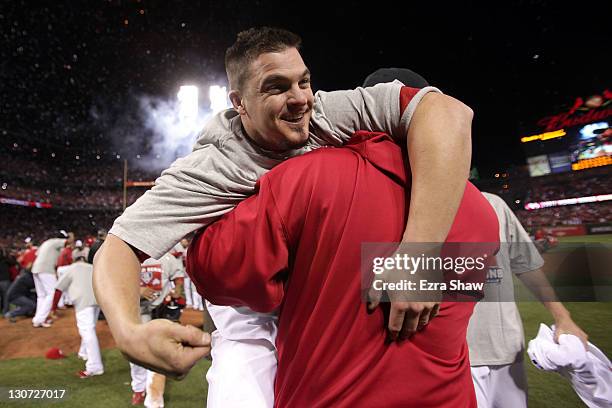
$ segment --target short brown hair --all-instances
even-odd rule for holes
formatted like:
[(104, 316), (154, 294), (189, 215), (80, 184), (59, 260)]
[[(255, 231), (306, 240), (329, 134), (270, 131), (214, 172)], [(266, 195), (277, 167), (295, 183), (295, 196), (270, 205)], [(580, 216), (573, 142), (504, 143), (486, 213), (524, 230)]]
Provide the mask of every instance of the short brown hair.
[(297, 35), (284, 29), (268, 27), (260, 27), (249, 29), (238, 33), (236, 40), (233, 45), (228, 48), (225, 55), (225, 65), (229, 83), (230, 89), (241, 90), (246, 80), (251, 62), (258, 58), (261, 54), (273, 52), (280, 52), (290, 48), (294, 48), (299, 49), (301, 45), (301, 38)]

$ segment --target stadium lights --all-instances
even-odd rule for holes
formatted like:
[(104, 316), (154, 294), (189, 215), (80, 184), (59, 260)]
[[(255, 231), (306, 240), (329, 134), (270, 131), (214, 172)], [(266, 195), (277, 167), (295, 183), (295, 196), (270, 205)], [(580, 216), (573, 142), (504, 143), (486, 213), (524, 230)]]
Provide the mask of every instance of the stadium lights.
[(197, 119), (198, 113), (198, 87), (191, 85), (184, 85), (186, 86), (181, 86), (179, 92), (177, 93), (177, 97), (179, 101), (179, 118), (181, 122), (193, 122)]
[(227, 92), (226, 87), (222, 87), (217, 85), (214, 85), (209, 87), (209, 96), (211, 103), (211, 109), (213, 114), (226, 109), (230, 107), (227, 100)]

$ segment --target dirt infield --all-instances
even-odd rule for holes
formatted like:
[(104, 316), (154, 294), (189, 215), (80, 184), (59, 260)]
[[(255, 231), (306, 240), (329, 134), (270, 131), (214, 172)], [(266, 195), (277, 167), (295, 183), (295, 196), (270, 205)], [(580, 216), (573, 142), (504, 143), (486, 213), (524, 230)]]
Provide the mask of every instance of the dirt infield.
[[(74, 309), (70, 308), (59, 311), (59, 317), (50, 328), (33, 328), (31, 322), (31, 318), (21, 318), (14, 324), (5, 319), (0, 317), (0, 360), (30, 357), (43, 357), (48, 349), (52, 347), (58, 347), (66, 354), (76, 353), (80, 345), (80, 337), (77, 330)], [(102, 349), (114, 348), (116, 345), (106, 321), (102, 320), (97, 323), (97, 335)], [(202, 311), (185, 310), (181, 318), (181, 323), (202, 327), (204, 318)]]

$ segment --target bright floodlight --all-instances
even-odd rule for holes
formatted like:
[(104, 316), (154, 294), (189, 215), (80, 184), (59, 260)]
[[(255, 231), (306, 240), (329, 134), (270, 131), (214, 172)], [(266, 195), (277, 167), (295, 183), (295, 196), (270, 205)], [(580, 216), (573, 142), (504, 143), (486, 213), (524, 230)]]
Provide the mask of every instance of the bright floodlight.
[(209, 96), (211, 103), (211, 110), (215, 113), (223, 110), (229, 108), (229, 105), (227, 101), (227, 92), (226, 87), (216, 86), (218, 85), (214, 85), (209, 87)]
[(198, 88), (195, 86), (181, 86), (179, 91), (177, 95), (179, 102), (179, 119), (182, 121), (187, 121), (191, 122), (195, 121), (198, 115)]

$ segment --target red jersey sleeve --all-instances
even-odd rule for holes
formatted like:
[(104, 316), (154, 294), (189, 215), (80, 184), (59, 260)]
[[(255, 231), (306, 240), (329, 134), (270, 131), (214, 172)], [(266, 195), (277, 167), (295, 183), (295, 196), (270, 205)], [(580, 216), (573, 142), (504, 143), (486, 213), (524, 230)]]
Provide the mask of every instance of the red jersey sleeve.
[(245, 305), (256, 311), (269, 312), (279, 306), (283, 298), (284, 291), (282, 278), (288, 267), (288, 245), (283, 225), (277, 211), (267, 178), (263, 177), (258, 183), (259, 192), (238, 205), (235, 210), (229, 213), (196, 235), (187, 252), (187, 272), (204, 298), (217, 305)]
[(405, 86), (401, 88), (400, 95), (400, 116), (402, 116), (409, 104), (417, 93), (422, 89), (418, 88), (413, 88)]

